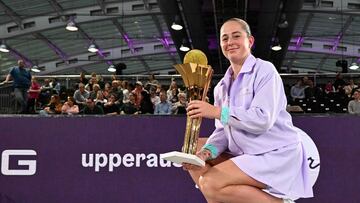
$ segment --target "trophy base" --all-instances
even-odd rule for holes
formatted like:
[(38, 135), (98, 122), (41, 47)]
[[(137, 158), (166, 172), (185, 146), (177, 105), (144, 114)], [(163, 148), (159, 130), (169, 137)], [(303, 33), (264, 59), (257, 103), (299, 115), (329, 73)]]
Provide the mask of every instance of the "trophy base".
[(165, 153), (160, 155), (160, 158), (165, 160), (169, 161), (182, 165), (182, 163), (187, 163), (199, 166), (205, 166), (205, 162), (195, 155), (185, 153), (176, 151), (171, 152)]

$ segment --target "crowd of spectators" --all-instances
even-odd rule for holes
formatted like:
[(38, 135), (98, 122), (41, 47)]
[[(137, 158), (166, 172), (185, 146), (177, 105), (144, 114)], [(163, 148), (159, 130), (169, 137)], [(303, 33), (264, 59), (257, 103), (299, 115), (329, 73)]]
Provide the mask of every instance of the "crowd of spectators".
[(144, 85), (142, 81), (137, 81), (133, 84), (126, 80), (118, 80), (115, 76), (109, 81), (105, 81), (94, 72), (88, 80), (83, 73), (81, 73), (72, 90), (66, 90), (62, 89), (60, 84), (55, 80), (45, 79), (42, 86), (37, 81), (34, 76), (29, 90), (28, 113), (35, 114), (37, 113), (43, 116), (54, 114), (67, 114), (71, 115), (78, 114), (104, 114), (108, 115), (127, 114), (156, 114), (161, 115), (182, 114), (186, 114), (187, 101), (186, 96), (186, 89), (178, 87), (174, 79), (168, 87), (163, 86), (151, 75)]
[(343, 76), (338, 72), (334, 81), (329, 81), (325, 84), (321, 84), (315, 85), (313, 80), (312, 80), (307, 77), (299, 78), (294, 85), (287, 89), (288, 97), (289, 111), (298, 112), (304, 112), (321, 113), (328, 112), (343, 113), (347, 112), (351, 114), (360, 114), (360, 102), (358, 94), (360, 90), (358, 85), (351, 79), (347, 81), (343, 79)]
[[(108, 81), (104, 81), (103, 78), (95, 73), (92, 73), (90, 78), (85, 77), (85, 74), (81, 73), (78, 79), (74, 84), (73, 88), (67, 89), (58, 82), (55, 78), (49, 79), (44, 79), (40, 85), (34, 76), (31, 81), (31, 85), (28, 92), (28, 109), (27, 113), (44, 115), (59, 114), (104, 114), (108, 115), (127, 114), (156, 114), (160, 115), (181, 114), (186, 114), (187, 100), (187, 93), (185, 87), (178, 87), (176, 80), (171, 80), (170, 85), (166, 86), (161, 84), (150, 74), (148, 81), (142, 81), (130, 82), (126, 80), (119, 80), (114, 76)], [(351, 79), (345, 81), (340, 73), (333, 81), (329, 80), (326, 84), (315, 84), (313, 80), (306, 77), (299, 78), (293, 86), (285, 85), (285, 89), (288, 99), (288, 110), (291, 112), (298, 112), (321, 113), (330, 112), (341, 113), (360, 114), (360, 91), (359, 86)], [(212, 94), (210, 91), (207, 98), (211, 100)]]

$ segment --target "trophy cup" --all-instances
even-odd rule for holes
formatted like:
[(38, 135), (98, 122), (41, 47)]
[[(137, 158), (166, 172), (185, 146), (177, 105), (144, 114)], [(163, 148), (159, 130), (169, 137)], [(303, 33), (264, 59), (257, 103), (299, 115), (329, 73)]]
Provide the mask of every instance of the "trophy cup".
[[(206, 63), (208, 62), (206, 56), (202, 51), (194, 49), (190, 51), (185, 55), (184, 60), (184, 64), (173, 65), (180, 74), (187, 89), (188, 97), (188, 101), (196, 100), (200, 100), (205, 101), (213, 73), (213, 69)], [(205, 166), (205, 162), (195, 155), (197, 148), (197, 143), (199, 135), (202, 118), (191, 118), (187, 115), (186, 127), (184, 141), (181, 152), (175, 151), (166, 153), (160, 155), (160, 158), (179, 164), (188, 163), (200, 166)]]

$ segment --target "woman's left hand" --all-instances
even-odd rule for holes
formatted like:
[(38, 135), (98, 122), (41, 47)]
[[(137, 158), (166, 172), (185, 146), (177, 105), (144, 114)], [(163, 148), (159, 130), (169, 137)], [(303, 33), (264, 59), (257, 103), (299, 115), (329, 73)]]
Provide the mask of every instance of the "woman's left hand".
[(190, 102), (186, 110), (187, 110), (187, 115), (191, 117), (189, 118), (194, 118), (203, 117), (211, 119), (220, 119), (221, 113), (221, 108), (219, 107), (214, 106), (206, 102), (198, 100), (194, 100)]

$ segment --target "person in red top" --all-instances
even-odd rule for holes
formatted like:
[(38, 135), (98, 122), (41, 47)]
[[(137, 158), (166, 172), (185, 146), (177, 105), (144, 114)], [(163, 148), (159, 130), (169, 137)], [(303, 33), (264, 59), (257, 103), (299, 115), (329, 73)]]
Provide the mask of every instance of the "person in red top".
[(31, 79), (31, 85), (29, 90), (28, 91), (27, 111), (30, 113), (35, 113), (36, 108), (35, 108), (37, 100), (38, 100), (40, 94), (41, 88), (40, 84), (38, 83), (36, 78), (33, 76)]
[(135, 96), (135, 105), (138, 109), (140, 107), (141, 99), (142, 101), (141, 93), (144, 89), (143, 90), (143, 86), (142, 82), (138, 81), (135, 84), (135, 88), (132, 92)]

